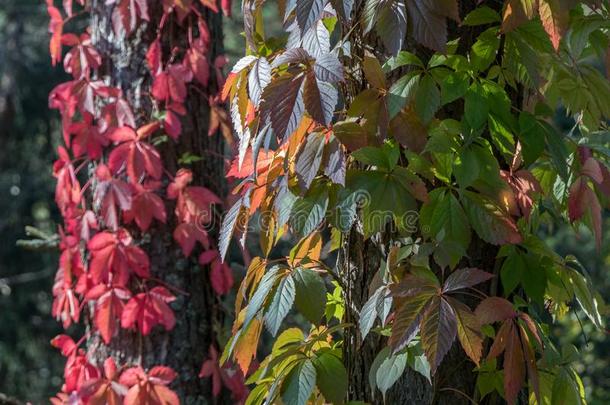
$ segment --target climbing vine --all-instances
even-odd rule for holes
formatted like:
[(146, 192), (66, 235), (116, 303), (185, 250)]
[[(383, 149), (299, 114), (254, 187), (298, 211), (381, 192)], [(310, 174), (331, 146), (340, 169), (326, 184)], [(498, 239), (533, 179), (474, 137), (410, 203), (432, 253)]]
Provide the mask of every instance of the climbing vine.
[[(96, 361), (83, 345), (96, 335), (108, 346), (122, 333), (135, 333), (146, 336), (157, 330), (172, 331), (177, 320), (171, 305), (181, 291), (151, 272), (147, 242), (158, 230), (156, 224), (174, 224), (173, 239), (186, 258), (197, 254), (199, 263), (210, 268), (209, 281), (217, 295), (226, 295), (234, 282), (230, 268), (220, 261), (217, 243), (207, 230), (223, 200), (208, 188), (194, 184), (189, 164), (203, 157), (187, 154), (179, 158), (177, 171), (164, 166), (163, 154), (171, 153), (181, 141), (182, 118), (187, 112), (186, 100), (190, 92), (198, 92), (207, 98), (210, 112), (209, 125), (202, 137), (223, 135), (232, 142), (229, 126), (218, 92), (224, 82), (222, 69), (226, 62), (225, 56), (210, 57), (212, 42), (206, 19), (209, 13), (230, 14), (230, 1), (204, 0), (200, 1), (166, 0), (157, 3), (144, 0), (115, 0), (111, 1), (65, 0), (58, 6), (48, 0), (51, 61), (54, 65), (61, 64), (72, 79), (54, 88), (49, 97), (49, 106), (61, 113), (63, 142), (52, 170), (57, 181), (55, 199), (62, 217), (59, 267), (54, 284), (52, 314), (67, 328), (84, 320), (87, 326), (84, 336), (78, 339), (61, 334), (51, 341), (66, 358), (62, 391), (51, 401), (56, 404), (71, 403), (179, 404), (179, 400), (171, 385), (177, 375), (175, 370), (161, 364), (145, 369), (138, 359), (126, 361), (119, 355)], [(152, 25), (157, 35), (144, 45), (147, 70), (139, 79), (144, 83), (139, 94), (130, 94), (113, 75), (118, 62), (101, 51), (105, 45), (91, 16), (101, 6), (111, 11), (109, 30), (116, 44), (125, 39), (146, 41), (145, 30)], [(202, 368), (200, 377), (209, 377), (214, 373), (213, 395), (219, 395), (221, 378), (238, 402), (244, 394), (243, 375), (224, 368), (211, 368), (207, 361)], [(185, 38), (174, 38), (175, 26), (188, 32)], [(217, 349), (211, 346), (210, 357)]]
[[(252, 260), (238, 291), (232, 336), (220, 361), (234, 359), (245, 373), (252, 365), (264, 328), (275, 338), (273, 348), (248, 381), (254, 385), (246, 403), (342, 403), (346, 400), (378, 401), (386, 397), (408, 368), (424, 376), (436, 391), (454, 390), (461, 400), (478, 402), (494, 396), (521, 403), (585, 403), (582, 381), (569, 363), (576, 355), (572, 347), (558, 347), (549, 334), (549, 325), (571, 310), (581, 310), (595, 326), (602, 328), (601, 301), (584, 270), (572, 256), (562, 257), (548, 248), (539, 232), (565, 220), (582, 233), (586, 224), (601, 247), (602, 208), (609, 206), (610, 184), (607, 120), (610, 116), (610, 82), (595, 61), (608, 61), (608, 3), (604, 1), (564, 2), (541, 0), (485, 2), (374, 0), (361, 1), (309, 0), (277, 3), (284, 30), (281, 36), (267, 36), (264, 24), (268, 2), (243, 0), (246, 55), (232, 67), (221, 96), (229, 101), (233, 126), (240, 143), (228, 175), (240, 182), (234, 191), (238, 199), (224, 218), (219, 247), (223, 259), (233, 238), (244, 244), (248, 228), (258, 229), (262, 254)], [(472, 364), (460, 366), (476, 372), (476, 386), (470, 393), (438, 385), (437, 374), (457, 344)], [(354, 380), (354, 362), (365, 365), (363, 346), (376, 340), (382, 343), (366, 370), (365, 380)], [(556, 110), (573, 120), (573, 128), (565, 135), (552, 123)], [(278, 246), (279, 241), (293, 238), (293, 248), (286, 256)], [(285, 321), (294, 307), (299, 316)]]

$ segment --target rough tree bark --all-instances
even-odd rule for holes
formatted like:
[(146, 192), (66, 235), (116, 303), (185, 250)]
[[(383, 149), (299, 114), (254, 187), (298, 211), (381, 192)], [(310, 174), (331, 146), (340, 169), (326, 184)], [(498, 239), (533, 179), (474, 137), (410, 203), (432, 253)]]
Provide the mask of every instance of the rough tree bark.
[[(430, 383), (420, 374), (407, 367), (403, 375), (388, 393), (384, 402), (380, 392), (373, 393), (369, 384), (369, 371), (378, 352), (387, 345), (387, 340), (372, 332), (363, 340), (357, 327), (345, 330), (343, 354), (349, 380), (348, 399), (363, 401), (373, 404), (412, 404), (416, 405), (443, 404), (451, 405), (470, 404), (476, 399), (476, 375), (473, 371), (475, 365), (471, 362), (458, 344), (454, 344)], [(386, 258), (392, 234), (388, 232), (377, 234), (365, 240), (357, 221), (349, 234), (344, 238), (338, 260), (345, 288), (344, 295), (346, 311), (345, 322), (358, 325), (359, 316), (357, 312), (369, 298), (369, 287), (382, 262)], [(474, 236), (466, 256), (459, 265), (463, 267), (476, 267), (496, 274), (496, 263), (497, 246), (488, 244)], [(350, 39), (352, 46), (352, 60), (361, 60), (366, 51), (376, 54), (382, 59), (383, 46), (375, 34), (362, 35), (361, 27), (345, 27), (345, 32), (353, 29)], [(448, 36), (451, 40), (459, 36), (460, 42), (458, 52), (463, 54), (468, 51), (480, 32), (478, 27), (459, 26), (454, 21), (448, 21)], [(349, 101), (357, 94), (366, 88), (361, 66), (349, 66), (352, 77), (343, 90), (345, 99)], [(411, 38), (407, 36), (402, 49), (414, 53), (424, 61), (428, 60), (433, 52), (419, 45)], [(439, 110), (437, 116), (460, 120), (463, 113), (463, 106), (452, 105)], [(465, 0), (460, 2), (460, 16), (464, 16), (477, 7), (478, 1)], [(359, 1), (352, 12), (352, 21), (360, 21), (365, 2)], [(495, 288), (489, 284), (480, 286), (481, 290), (487, 289), (489, 294)], [(501, 2), (487, 5), (499, 11)], [(492, 395), (485, 402), (494, 403), (498, 399)], [(514, 94), (513, 101), (520, 100), (519, 94)]]
[[(172, 237), (172, 232), (176, 225), (173, 213), (174, 207), (171, 201), (166, 206), (168, 217), (167, 224), (156, 223), (144, 236), (134, 227), (128, 229), (149, 255), (152, 276), (172, 287), (177, 299), (172, 305), (176, 318), (176, 327), (168, 333), (157, 327), (150, 336), (143, 337), (137, 332), (121, 330), (107, 347), (96, 333), (87, 342), (88, 356), (99, 365), (109, 354), (121, 363), (140, 362), (144, 368), (156, 365), (168, 365), (179, 374), (172, 386), (184, 404), (200, 404), (212, 402), (211, 380), (197, 377), (203, 361), (208, 355), (208, 349), (223, 326), (223, 311), (209, 281), (208, 270), (197, 264), (196, 255), (186, 259)], [(144, 57), (148, 47), (155, 37), (162, 13), (162, 1), (149, 2), (150, 23), (141, 22), (135, 32), (127, 38), (115, 36), (111, 18), (113, 7), (102, 0), (97, 0), (93, 3), (91, 15), (92, 38), (104, 61), (99, 73), (101, 79), (120, 88), (131, 105), (139, 125), (150, 115), (152, 107), (148, 93), (151, 85), (151, 76)], [(191, 88), (186, 102), (187, 114), (183, 118), (183, 131), (177, 143), (167, 141), (159, 148), (165, 168), (172, 174), (178, 170), (178, 159), (186, 152), (204, 158), (188, 167), (193, 171), (193, 184), (205, 186), (220, 196), (224, 195), (223, 159), (224, 143), (221, 135), (207, 136), (210, 113), (208, 95)], [(222, 52), (222, 18), (220, 13), (213, 13), (201, 6), (200, 11), (205, 16), (211, 35), (211, 61)], [(165, 26), (162, 42), (166, 55), (174, 44), (186, 44), (188, 32), (170, 17)], [(212, 239), (216, 237), (216, 229), (208, 230)], [(209, 92), (217, 90), (210, 86)]]

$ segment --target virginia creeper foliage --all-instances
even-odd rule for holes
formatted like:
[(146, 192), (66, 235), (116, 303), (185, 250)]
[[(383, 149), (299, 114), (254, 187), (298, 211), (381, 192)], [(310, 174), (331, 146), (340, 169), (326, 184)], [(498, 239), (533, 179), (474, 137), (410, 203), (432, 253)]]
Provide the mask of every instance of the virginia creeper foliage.
[[(87, 27), (81, 32), (69, 31), (88, 21), (96, 2), (87, 0), (63, 1), (59, 7), (51, 0), (47, 0), (51, 32), (50, 51), (53, 65), (61, 63), (72, 79), (54, 88), (49, 97), (50, 107), (61, 112), (64, 145), (58, 148), (59, 157), (53, 166), (57, 182), (55, 199), (64, 221), (61, 227), (61, 257), (53, 291), (53, 314), (66, 328), (85, 319), (89, 320), (86, 335), (76, 342), (66, 335), (57, 336), (52, 342), (66, 358), (63, 391), (51, 400), (55, 404), (179, 404), (179, 397), (170, 387), (178, 374), (170, 368), (159, 364), (146, 370), (137, 362), (126, 362), (109, 356), (101, 365), (94, 362), (81, 345), (92, 336), (98, 335), (107, 346), (121, 333), (136, 333), (145, 336), (156, 330), (172, 331), (177, 321), (171, 304), (181, 292), (153, 276), (145, 236), (155, 232), (156, 223), (176, 224), (172, 237), (186, 257), (199, 253), (202, 265), (210, 265), (210, 284), (218, 295), (226, 295), (234, 282), (229, 267), (220, 261), (216, 242), (206, 232), (206, 225), (213, 219), (213, 206), (222, 206), (223, 200), (206, 187), (192, 184), (193, 174), (186, 166), (172, 173), (164, 166), (162, 154), (181, 140), (182, 116), (187, 114), (186, 100), (190, 90), (206, 94), (212, 107), (210, 126), (202, 136), (216, 135), (221, 127), (227, 136), (228, 122), (224, 119), (215, 89), (222, 88), (224, 78), (221, 70), (227, 59), (222, 55), (211, 60), (211, 39), (205, 17), (206, 13), (230, 13), (230, 2), (167, 0), (153, 3), (147, 0), (114, 0), (105, 2), (112, 10), (112, 29), (114, 38), (130, 38), (145, 23), (155, 21), (157, 37), (146, 47), (145, 103), (153, 108), (135, 108), (118, 84), (108, 77), (108, 70), (115, 62), (96, 49), (100, 40), (92, 38), (95, 27)], [(214, 374), (232, 374), (224, 380), (238, 403), (244, 394), (243, 375), (220, 367)], [(167, 44), (162, 39), (173, 23), (189, 31), (186, 41)], [(213, 346), (209, 353), (215, 360), (217, 351)], [(221, 392), (215, 378), (214, 394)], [(209, 376), (203, 366), (202, 377)]]
[[(246, 403), (343, 403), (348, 399), (381, 403), (408, 367), (423, 375), (439, 391), (438, 373), (454, 348), (470, 360), (458, 367), (477, 372), (476, 388), (457, 397), (516, 403), (519, 397), (536, 404), (585, 403), (581, 380), (570, 366), (571, 348), (558, 348), (548, 334), (549, 324), (564, 315), (575, 304), (600, 329), (602, 302), (575, 258), (560, 256), (546, 246), (539, 231), (560, 221), (588, 226), (600, 247), (603, 208), (610, 202), (610, 181), (607, 122), (610, 117), (610, 81), (594, 61), (608, 61), (608, 3), (600, 1), (568, 2), (541, 0), (490, 2), (399, 0), (303, 0), (277, 3), (285, 32), (279, 37), (266, 36), (263, 14), (264, 1), (243, 0), (246, 55), (233, 66), (221, 95), (228, 100), (239, 145), (228, 175), (240, 181), (234, 192), (238, 199), (225, 215), (219, 247), (223, 259), (233, 238), (244, 244), (249, 223), (260, 218), (260, 257), (253, 258), (238, 291), (233, 332), (220, 361), (233, 358), (245, 373), (251, 366), (264, 328), (276, 339), (271, 351), (248, 381), (254, 385)], [(365, 398), (353, 396), (350, 364), (359, 349), (374, 336), (383, 344), (366, 370), (371, 394)], [(382, 258), (374, 270), (350, 265), (349, 257), (367, 255), (364, 246), (374, 245)], [(552, 124), (558, 109), (573, 120), (573, 129), (565, 135)], [(288, 256), (281, 256), (275, 246), (289, 234), (296, 241)], [(352, 274), (370, 270), (371, 285), (354, 286)], [(283, 326), (293, 308), (300, 314), (297, 325), (312, 325), (304, 329)], [(210, 363), (202, 373), (221, 379)], [(358, 307), (353, 307), (353, 295), (366, 297)], [(491, 261), (476, 260), (490, 254)]]

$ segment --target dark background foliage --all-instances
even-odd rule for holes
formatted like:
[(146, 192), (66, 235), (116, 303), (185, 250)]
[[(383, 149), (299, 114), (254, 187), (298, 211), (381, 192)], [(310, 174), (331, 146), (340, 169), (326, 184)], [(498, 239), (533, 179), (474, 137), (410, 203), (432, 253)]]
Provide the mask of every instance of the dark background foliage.
[[(52, 250), (29, 250), (16, 246), (17, 240), (27, 238), (24, 231), (27, 224), (49, 233), (55, 232), (58, 219), (53, 200), (54, 180), (52, 176), (52, 164), (59, 139), (57, 115), (49, 110), (47, 104), (48, 92), (64, 78), (60, 69), (53, 69), (49, 62), (46, 9), (43, 0), (0, 0), (0, 393), (36, 403), (43, 403), (60, 388), (63, 360), (49, 344), (50, 339), (62, 331), (60, 326), (50, 315), (53, 278), (58, 253)], [(596, 331), (586, 322), (580, 323), (578, 314), (570, 314), (553, 333), (563, 342), (573, 342), (581, 352), (577, 367), (585, 382), (589, 401), (593, 404), (610, 404), (610, 340), (604, 332)], [(574, 231), (567, 227), (547, 230), (546, 240), (561, 254), (574, 254), (585, 266), (602, 296), (610, 298), (610, 245), (606, 242), (601, 252), (596, 252), (593, 238), (584, 230), (576, 237)], [(240, 2), (234, 1), (236, 16), (225, 24), (225, 42), (230, 59), (233, 63), (243, 52), (243, 41), (238, 13)]]

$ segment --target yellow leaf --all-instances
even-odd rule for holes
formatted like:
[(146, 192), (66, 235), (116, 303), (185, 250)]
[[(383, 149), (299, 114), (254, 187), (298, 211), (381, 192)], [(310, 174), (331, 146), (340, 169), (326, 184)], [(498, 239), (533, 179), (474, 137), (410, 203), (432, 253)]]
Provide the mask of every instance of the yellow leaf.
[(234, 355), (235, 360), (240, 367), (245, 376), (246, 375), (252, 360), (255, 356), (262, 328), (262, 322), (256, 318), (252, 320), (252, 321), (245, 332), (240, 336), (239, 340), (235, 346)]
[(298, 266), (304, 259), (308, 259), (312, 261), (316, 261), (320, 259), (322, 244), (322, 240), (318, 232), (313, 233), (299, 242), (291, 251), (288, 260), (288, 264), (292, 267)]
[(539, 13), (542, 24), (550, 39), (555, 50), (558, 50), (561, 38), (565, 29), (565, 25), (568, 17), (566, 12), (561, 10), (561, 7), (557, 0), (539, 0)]

